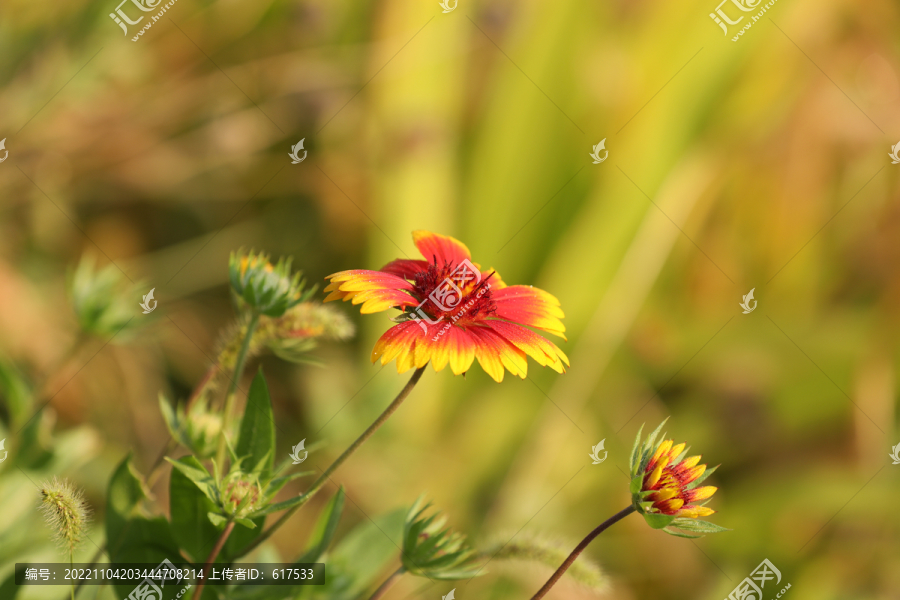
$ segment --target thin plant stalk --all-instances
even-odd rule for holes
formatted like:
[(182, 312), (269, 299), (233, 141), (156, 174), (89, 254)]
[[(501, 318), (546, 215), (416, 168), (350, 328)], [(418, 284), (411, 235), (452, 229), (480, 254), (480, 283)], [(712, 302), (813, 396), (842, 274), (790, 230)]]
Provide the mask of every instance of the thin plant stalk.
[[(99, 561), (101, 557), (106, 550), (106, 543), (103, 543), (98, 549), (91, 560), (88, 570), (91, 570)], [(75, 588), (74, 593), (77, 594), (83, 584), (85, 580), (79, 580), (79, 581)]]
[(402, 565), (386, 579), (371, 596), (368, 600), (379, 600), (402, 576), (406, 571)]
[(569, 555), (563, 563), (554, 573), (539, 591), (533, 596), (531, 600), (538, 600), (544, 597), (547, 593), (558, 581), (571, 566), (578, 557), (597, 536), (615, 523), (636, 511), (633, 506), (629, 506), (605, 521), (587, 535)]
[[(71, 587), (71, 600), (75, 600), (75, 586), (74, 581)], [(70, 567), (74, 572), (74, 557), (73, 553), (70, 553)]]
[(220, 435), (216, 458), (219, 465), (223, 465), (226, 452), (226, 434), (230, 430), (233, 417), (235, 399), (238, 383), (241, 378), (249, 347), (251, 340), (259, 321), (259, 314), (253, 311), (247, 326), (247, 331), (238, 355), (236, 361), (232, 379), (226, 397), (222, 430)]
[(409, 395), (421, 377), (426, 367), (424, 366), (415, 370), (411, 378), (392, 402), (381, 414), (328, 468), (312, 485), (310, 489), (304, 493), (302, 502), (288, 509), (269, 529), (264, 532), (239, 555), (244, 556), (265, 541), (314, 495), (327, 483), (333, 473), (378, 429), (383, 425)]
[(200, 600), (205, 583), (208, 577), (210, 569), (214, 563), (218, 555), (224, 546), (235, 526), (235, 521), (229, 521), (217, 540), (204, 565), (203, 578), (198, 584), (193, 596), (193, 600)]

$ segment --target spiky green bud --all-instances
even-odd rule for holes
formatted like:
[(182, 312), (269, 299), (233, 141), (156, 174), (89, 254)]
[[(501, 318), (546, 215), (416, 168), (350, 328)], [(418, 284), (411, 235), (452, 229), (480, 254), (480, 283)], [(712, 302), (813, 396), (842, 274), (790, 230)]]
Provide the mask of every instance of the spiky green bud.
[(241, 252), (231, 254), (229, 262), (229, 277), (232, 288), (239, 299), (258, 313), (271, 317), (280, 317), (290, 308), (308, 299), (314, 290), (304, 291), (304, 283), (299, 272), (291, 276), (291, 259), (281, 258), (275, 266), (270, 263), (267, 255), (262, 253), (257, 254), (252, 252), (246, 255)]
[(420, 497), (407, 513), (405, 524), (401, 559), (404, 569), (414, 575), (443, 580), (467, 579), (483, 573), (479, 567), (477, 554), (467, 543), (464, 536), (445, 527), (446, 520), (439, 511), (426, 517), (425, 514), (432, 505), (424, 503), (424, 497)]

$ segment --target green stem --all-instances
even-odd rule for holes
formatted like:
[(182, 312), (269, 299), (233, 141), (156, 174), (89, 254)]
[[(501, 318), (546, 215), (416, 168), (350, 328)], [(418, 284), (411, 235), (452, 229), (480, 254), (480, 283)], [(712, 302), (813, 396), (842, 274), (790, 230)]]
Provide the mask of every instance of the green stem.
[(210, 554), (207, 559), (204, 567), (203, 576), (197, 587), (193, 596), (194, 600), (200, 600), (210, 570), (222, 548), (236, 525), (234, 521), (229, 521), (221, 534), (217, 540)]
[(224, 419), (216, 456), (218, 465), (223, 466), (226, 452), (226, 434), (230, 429), (232, 424), (236, 391), (238, 383), (241, 378), (249, 347), (251, 340), (259, 321), (259, 314), (253, 311), (247, 326), (247, 330), (235, 364), (233, 375), (226, 398), (224, 413)]
[(631, 505), (609, 518), (588, 534), (577, 546), (539, 591), (533, 596), (531, 600), (538, 600), (543, 597), (557, 582), (569, 568), (588, 545), (602, 532), (612, 525), (635, 511), (634, 507)]
[(417, 369), (404, 387), (392, 402), (381, 414), (327, 469), (313, 484), (309, 490), (303, 494), (303, 501), (287, 510), (276, 523), (263, 533), (239, 555), (244, 556), (265, 541), (314, 495), (327, 483), (331, 475), (378, 429), (383, 425), (409, 395), (421, 377), (427, 365)]
[[(101, 556), (106, 550), (106, 543), (104, 543), (97, 551), (91, 560), (91, 562), (88, 568), (90, 570), (98, 563)], [(80, 580), (75, 588), (74, 593), (77, 594), (83, 584), (83, 580)]]
[[(75, 600), (75, 584), (73, 583), (71, 587), (71, 600)], [(74, 571), (73, 553), (70, 553), (70, 568)]]
[(368, 600), (379, 600), (402, 576), (406, 571), (402, 565), (384, 581)]

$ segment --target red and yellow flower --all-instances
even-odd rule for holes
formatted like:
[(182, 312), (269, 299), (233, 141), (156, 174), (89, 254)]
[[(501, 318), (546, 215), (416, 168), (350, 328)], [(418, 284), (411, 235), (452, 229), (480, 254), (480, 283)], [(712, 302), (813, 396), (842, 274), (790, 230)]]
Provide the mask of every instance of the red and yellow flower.
[(699, 486), (717, 468), (707, 469), (706, 464), (699, 464), (701, 457), (697, 455), (686, 458), (687, 452), (685, 443), (675, 444), (671, 438), (656, 444), (656, 438), (665, 421), (651, 435), (644, 444), (640, 445), (641, 431), (637, 436), (631, 458), (632, 480), (631, 484), (632, 502), (635, 509), (642, 514), (651, 526), (682, 537), (696, 537), (668, 530), (668, 525), (687, 531), (706, 533), (720, 532), (727, 529), (696, 519), (716, 513), (705, 505), (717, 490), (714, 486)]
[(364, 315), (394, 308), (403, 311), (395, 320), (400, 322), (382, 335), (372, 351), (372, 363), (380, 359), (383, 365), (396, 359), (399, 373), (431, 363), (436, 372), (449, 365), (455, 375), (466, 373), (475, 359), (495, 381), (501, 382), (506, 371), (525, 379), (528, 357), (563, 374), (570, 362), (561, 349), (529, 328), (540, 330), (565, 339), (560, 302), (548, 292), (529, 286), (507, 286), (493, 269), (484, 273), (478, 263), (472, 263), (469, 249), (457, 239), (424, 231), (414, 231), (412, 239), (425, 260), (397, 259), (378, 270), (350, 270), (329, 275), (326, 302), (340, 299), (360, 306)]

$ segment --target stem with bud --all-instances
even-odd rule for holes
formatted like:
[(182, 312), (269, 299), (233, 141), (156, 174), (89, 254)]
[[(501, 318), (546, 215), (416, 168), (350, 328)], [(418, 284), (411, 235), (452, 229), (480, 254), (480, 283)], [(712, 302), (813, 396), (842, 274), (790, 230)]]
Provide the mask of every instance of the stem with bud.
[(569, 555), (563, 563), (554, 573), (539, 591), (533, 596), (531, 600), (538, 600), (544, 597), (549, 590), (553, 587), (579, 556), (596, 537), (610, 526), (634, 512), (635, 510), (634, 506), (630, 505), (628, 507), (617, 513), (605, 521), (587, 535)]
[(409, 395), (421, 377), (427, 365), (416, 369), (411, 378), (392, 402), (382, 413), (327, 469), (313, 484), (309, 490), (303, 494), (303, 501), (292, 507), (285, 512), (274, 525), (264, 532), (239, 555), (244, 556), (265, 541), (314, 495), (323, 487), (333, 473), (395, 412), (400, 405)]

